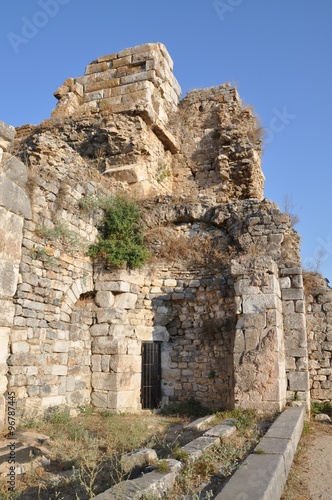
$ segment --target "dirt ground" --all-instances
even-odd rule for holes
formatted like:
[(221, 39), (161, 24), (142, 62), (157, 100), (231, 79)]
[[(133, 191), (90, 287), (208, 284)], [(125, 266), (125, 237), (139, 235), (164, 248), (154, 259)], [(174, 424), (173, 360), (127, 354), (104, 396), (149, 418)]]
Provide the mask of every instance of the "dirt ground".
[(301, 439), (299, 447), (281, 500), (332, 500), (332, 424), (325, 424), (311, 421), (309, 431), (305, 431)]

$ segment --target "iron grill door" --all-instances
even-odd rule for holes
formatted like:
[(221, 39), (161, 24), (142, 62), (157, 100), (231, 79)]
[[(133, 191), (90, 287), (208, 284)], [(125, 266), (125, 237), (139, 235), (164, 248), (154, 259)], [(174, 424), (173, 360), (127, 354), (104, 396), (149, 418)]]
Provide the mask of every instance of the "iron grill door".
[(161, 342), (142, 342), (142, 380), (141, 401), (143, 409), (154, 409), (160, 407), (161, 397)]

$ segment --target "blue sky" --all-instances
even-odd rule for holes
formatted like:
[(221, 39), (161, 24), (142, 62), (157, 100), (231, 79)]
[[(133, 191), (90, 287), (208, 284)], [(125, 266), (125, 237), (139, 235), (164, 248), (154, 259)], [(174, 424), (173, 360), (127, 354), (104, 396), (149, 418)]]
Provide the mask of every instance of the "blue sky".
[(38, 123), (49, 116), (56, 103), (53, 93), (66, 78), (82, 75), (87, 64), (97, 57), (143, 43), (160, 41), (166, 45), (174, 61), (174, 73), (182, 88), (184, 96), (189, 90), (232, 82), (236, 85), (244, 102), (253, 106), (267, 131), (262, 166), (266, 177), (265, 196), (282, 206), (285, 195), (289, 195), (300, 220), (296, 228), (302, 236), (302, 254), (304, 267), (314, 264), (319, 248), (325, 249), (325, 258), (321, 268), (322, 273), (332, 281), (332, 225), (330, 215), (332, 180), (331, 164), (332, 76), (332, 0), (120, 0), (15, 0), (1, 5), (0, 36), (2, 74), (0, 82), (0, 119), (15, 126), (27, 123)]

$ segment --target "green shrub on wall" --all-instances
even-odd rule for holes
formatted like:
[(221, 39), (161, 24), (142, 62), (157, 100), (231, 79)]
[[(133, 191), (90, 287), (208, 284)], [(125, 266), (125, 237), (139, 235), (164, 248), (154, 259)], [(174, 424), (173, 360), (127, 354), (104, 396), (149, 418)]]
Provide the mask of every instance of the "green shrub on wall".
[(97, 243), (90, 246), (88, 251), (88, 255), (94, 258), (99, 257), (105, 258), (108, 263), (115, 267), (120, 267), (126, 264), (130, 268), (137, 268), (142, 266), (148, 259), (149, 253), (144, 241), (143, 231), (141, 223), (141, 213), (134, 201), (130, 201), (122, 196), (117, 195), (103, 202), (104, 217), (98, 229), (100, 234), (99, 234)]

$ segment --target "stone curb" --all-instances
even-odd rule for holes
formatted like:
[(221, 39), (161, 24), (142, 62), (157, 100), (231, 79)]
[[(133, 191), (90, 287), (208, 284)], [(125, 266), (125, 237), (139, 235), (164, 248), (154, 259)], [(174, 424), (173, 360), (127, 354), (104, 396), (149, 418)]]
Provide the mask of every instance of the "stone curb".
[(199, 458), (209, 447), (219, 444), (221, 438), (228, 437), (236, 431), (236, 428), (234, 424), (235, 419), (226, 419), (222, 423), (215, 426), (204, 432), (203, 436), (201, 436), (180, 448), (180, 449), (188, 454), (190, 460), (195, 460)]
[(302, 407), (286, 409), (277, 419), (262, 439), (255, 449), (256, 453), (250, 454), (247, 458), (215, 498), (215, 500), (277, 500), (281, 497), (294, 456), (302, 432), (305, 413), (305, 409)]
[(122, 482), (116, 485), (102, 493), (94, 497), (94, 500), (137, 500), (141, 499), (143, 495), (153, 495), (158, 498), (162, 497), (166, 491), (170, 490), (174, 485), (176, 477), (182, 466), (181, 462), (173, 459), (166, 459), (165, 462), (167, 462), (170, 468), (170, 472), (162, 473), (155, 470), (136, 479)]
[[(170, 458), (166, 460), (170, 467), (170, 471), (166, 473), (161, 473), (155, 470), (134, 480), (123, 481), (93, 498), (96, 500), (120, 500), (139, 499), (145, 494), (152, 494), (158, 498), (161, 498), (165, 492), (173, 488), (177, 476), (183, 464), (179, 461)], [(230, 436), (236, 429), (234, 423), (236, 419), (227, 419), (207, 431), (200, 437), (180, 448), (188, 454), (190, 460), (195, 460), (201, 456), (207, 448), (219, 443), (221, 438)], [(202, 424), (203, 419), (199, 419), (192, 424)], [(207, 417), (211, 420), (211, 416)]]

